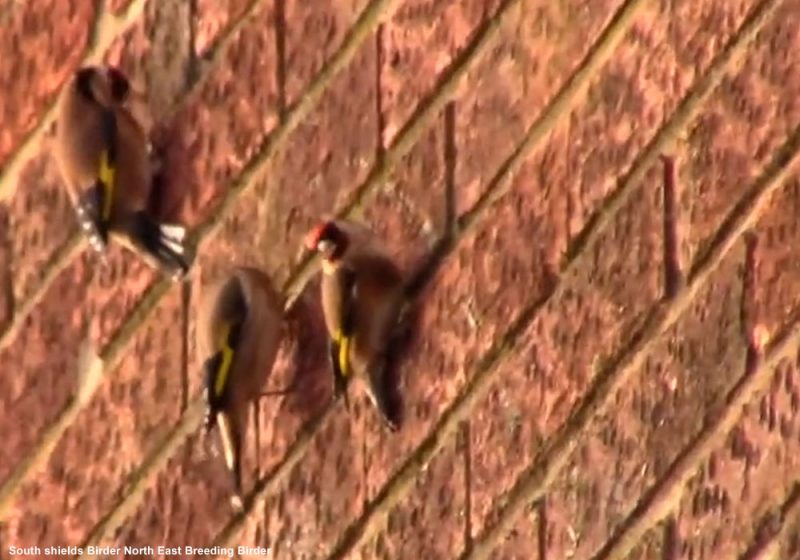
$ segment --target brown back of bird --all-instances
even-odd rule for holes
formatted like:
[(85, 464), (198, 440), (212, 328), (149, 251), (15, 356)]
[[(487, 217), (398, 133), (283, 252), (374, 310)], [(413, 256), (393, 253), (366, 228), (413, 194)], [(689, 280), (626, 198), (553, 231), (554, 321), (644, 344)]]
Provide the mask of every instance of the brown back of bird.
[(248, 312), (241, 333), (240, 344), (236, 351), (236, 358), (230, 374), (230, 411), (236, 414), (238, 426), (244, 426), (247, 409), (246, 404), (258, 397), (263, 391), (277, 355), (282, 337), (282, 300), (265, 274), (256, 269), (248, 267), (235, 267), (221, 278), (204, 289), (199, 308), (196, 343), (200, 364), (216, 350), (215, 342), (219, 335), (221, 321), (230, 318), (230, 303), (236, 291), (240, 290), (244, 297)]
[[(93, 186), (96, 179), (102, 151), (105, 147), (102, 124), (102, 108), (79, 93), (74, 77), (59, 101), (55, 145), (55, 156), (71, 200), (75, 204), (82, 193)], [(147, 210), (152, 185), (152, 175), (148, 150), (148, 140), (143, 129), (126, 107), (115, 103), (113, 107), (117, 122), (117, 186), (111, 221), (116, 222), (127, 212)]]
[[(357, 286), (356, 327), (354, 341), (350, 354), (355, 374), (366, 375), (365, 369), (372, 357), (384, 351), (395, 322), (399, 301), (402, 294), (403, 275), (388, 257), (378, 253), (368, 252), (360, 252), (349, 256), (344, 264), (355, 271)], [(338, 310), (341, 304), (343, 272), (341, 268), (331, 275), (324, 275), (322, 279), (322, 302), (326, 323), (330, 333), (340, 329), (342, 319), (339, 315)]]

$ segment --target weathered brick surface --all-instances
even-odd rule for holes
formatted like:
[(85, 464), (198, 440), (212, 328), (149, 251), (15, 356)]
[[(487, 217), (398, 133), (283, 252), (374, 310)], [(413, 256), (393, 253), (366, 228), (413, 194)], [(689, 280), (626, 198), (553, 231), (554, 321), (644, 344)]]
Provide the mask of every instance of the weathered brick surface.
[(322, 428), (312, 443), (310, 452), (302, 462), (292, 470), (274, 497), (267, 501), (262, 525), (263, 545), (276, 546), (276, 554), (297, 557), (320, 557), (331, 548), (340, 532), (361, 513), (365, 497), (363, 435), (365, 427), (365, 415), (371, 412), (363, 400), (353, 398), (351, 415), (347, 415), (343, 407), (339, 407)]
[[(79, 331), (85, 324), (85, 317), (79, 312), (65, 314), (60, 304), (63, 300), (80, 301), (85, 295), (85, 285), (88, 281), (85, 268), (77, 267), (62, 275), (54, 284), (52, 290), (41, 303), (38, 313), (33, 314), (19, 332), (14, 344), (2, 352), (4, 364), (13, 364), (10, 370), (18, 374), (1, 376), (2, 421), (0, 431), (9, 458), (22, 458), (43, 428), (49, 424), (67, 401), (74, 389), (74, 376), (69, 374), (76, 371), (77, 355), (74, 351), (80, 338)], [(5, 480), (17, 462), (5, 460), (0, 465), (0, 479)]]
[[(300, 0), (277, 0), (282, 3), (285, 25), (285, 92), (287, 107), (295, 104), (314, 76), (322, 69), (332, 53), (336, 51), (351, 27), (368, 4), (367, 0), (337, 0), (320, 4), (313, 4)], [(376, 107), (376, 101), (361, 105), (360, 110), (353, 113), (342, 113), (354, 117), (360, 113), (366, 113)], [(368, 87), (365, 81), (349, 91), (354, 94)], [(375, 73), (371, 73), (372, 82), (369, 87), (374, 94)], [(375, 38), (366, 40), (374, 48)]]
[(79, 545), (114, 503), (128, 476), (156, 447), (158, 441), (179, 417), (182, 386), (180, 299), (176, 290), (162, 303), (151, 321), (142, 327), (133, 341), (133, 354), (116, 370), (107, 372), (108, 377), (91, 402), (61, 439), (46, 468), (25, 486), (19, 496), (19, 508), (43, 518), (37, 533), (24, 533), (24, 527), (9, 527), (5, 541), (55, 545)]
[[(524, 560), (540, 558), (543, 544), (540, 540), (542, 536), (541, 528), (543, 524), (535, 506), (529, 506), (523, 515), (518, 518), (508, 535), (493, 552), (494, 557), (500, 560)], [(547, 543), (547, 536), (545, 535), (544, 543)]]
[[(54, 253), (77, 229), (77, 220), (61, 181), (61, 177), (49, 150), (45, 149), (25, 166), (21, 174), (15, 196), (8, 201), (9, 225), (14, 233), (10, 241), (15, 299), (22, 299), (30, 294), (38, 283), (40, 270), (47, 263)], [(42, 208), (47, 208), (47, 212), (41, 212)]]
[(270, 3), (266, 3), (249, 24), (237, 32), (219, 64), (209, 70), (211, 74), (162, 126), (160, 142), (165, 145), (166, 179), (172, 187), (169, 199), (164, 202), (164, 212), (185, 223), (194, 224), (206, 218), (221, 196), (226, 192), (228, 183), (242, 170), (277, 121), (275, 74), (270, 70), (276, 63), (273, 17)]
[(798, 62), (792, 54), (800, 47), (800, 8), (793, 2), (783, 4), (749, 52), (740, 71), (724, 80), (690, 128), (683, 173), (684, 190), (682, 203), (688, 216), (685, 251), (689, 259), (705, 246), (725, 215), (770, 158), (773, 152), (800, 122), (800, 106), (794, 93), (800, 86), (798, 79)]
[(0, 42), (0, 51), (3, 55), (0, 65), (0, 84), (14, 84), (14, 88), (0, 98), (0, 116), (4, 124), (0, 139), (0, 162), (4, 162), (26, 135), (39, 122), (41, 113), (54, 98), (71, 71), (79, 62), (87, 41), (89, 29), (95, 13), (95, 3), (77, 0), (40, 3), (14, 2), (4, 6), (3, 10), (10, 10), (7, 20), (3, 22), (4, 32)]
[(690, 481), (679, 507), (680, 517), (679, 527), (682, 557), (713, 558), (740, 555), (756, 537), (760, 522), (771, 510), (779, 505), (790, 490), (797, 473), (797, 448), (800, 443), (797, 412), (800, 395), (797, 388), (798, 378), (798, 364), (796, 360), (785, 360), (775, 371), (767, 392), (748, 405), (741, 420), (725, 439), (724, 444), (699, 466), (697, 475)]
[(423, 466), (410, 495), (389, 512), (385, 528), (370, 545), (358, 552), (362, 558), (444, 558), (453, 556), (463, 549), (465, 544), (467, 516), (465, 458), (462, 446), (454, 442), (448, 445), (427, 464)]
[(620, 2), (615, 0), (587, 3), (576, 1), (554, 3), (538, 0), (525, 0), (512, 10), (504, 22), (500, 33), (492, 41), (487, 55), (472, 69), (459, 89), (460, 93), (457, 102), (456, 134), (457, 160), (455, 179), (458, 189), (458, 209), (462, 212), (469, 209), (486, 187), (496, 169), (508, 156), (548, 102), (562, 85), (566, 77), (573, 71)]
[(759, 221), (755, 231), (757, 235), (753, 258), (753, 269), (754, 299), (749, 302), (748, 309), (751, 316), (751, 328), (761, 324), (768, 333), (774, 334), (785, 328), (791, 312), (796, 309), (800, 303), (797, 287), (800, 283), (800, 271), (797, 264), (795, 247), (800, 236), (800, 183), (796, 174), (773, 199)]
[(170, 114), (187, 89), (192, 63), (190, 12), (189, 3), (178, 0), (147, 2), (143, 14), (130, 29), (113, 43), (105, 57), (106, 61), (121, 68), (146, 95), (153, 119), (157, 122)]
[[(691, 307), (653, 350), (636, 376), (615, 396), (611, 405), (587, 429), (583, 440), (556, 483), (548, 500), (548, 511), (562, 520), (560, 531), (572, 530), (576, 535), (576, 557), (592, 557), (619, 523), (628, 515), (646, 490), (664, 476), (671, 463), (696, 434), (705, 421), (706, 414), (719, 403), (744, 371), (746, 347), (740, 322), (742, 290), (736, 271), (741, 265), (744, 250), (733, 251)], [(717, 376), (706, 375), (712, 367), (729, 374)]]
[[(283, 327), (287, 337), (268, 383), (271, 389), (299, 381), (295, 395), (263, 400), (247, 429), (244, 488), (271, 474), (299, 444), (300, 460), (266, 488), (266, 503), (240, 521), (230, 515), (228, 475), (199, 432), (177, 446), (165, 467), (140, 470), (200, 390), (200, 363), (194, 349), (195, 308), (203, 286), (231, 263), (258, 266), (281, 288), (304, 257), (301, 239), (314, 220), (345, 205), (423, 101), (437, 91), (451, 64), (503, 4), (498, 0), (443, 2), (408, 0), (387, 6), (392, 15), (360, 45), (314, 106), (261, 166), (255, 187), (235, 201), (212, 238), (203, 243), (193, 276), (186, 287), (174, 287), (139, 329), (121, 360), (58, 443), (42, 471), (29, 477), (3, 516), (0, 543), (64, 545), (78, 543), (117, 502), (125, 485), (141, 476), (148, 488), (143, 500), (130, 504), (121, 530), (103, 544), (206, 546), (233, 523), (233, 544), (271, 546), (278, 557), (325, 558), (347, 529), (375, 506), (382, 522), (366, 515), (366, 537), (344, 553), (347, 558), (451, 558), (470, 548), (497, 519), (504, 495), (556, 432), (566, 424), (608, 357), (618, 352), (664, 292), (663, 173), (658, 163), (556, 296), (545, 303), (498, 362), (489, 391), (468, 414), (469, 431), (449, 432), (425, 468), (394, 485), (392, 503), (371, 504), (470, 382), (482, 357), (509, 327), (523, 306), (548, 295), (571, 244), (740, 24), (756, 0), (642, 2), (631, 29), (563, 115), (550, 114), (537, 145), (522, 157), (508, 193), (486, 208), (423, 288), (417, 333), (401, 366), (406, 421), (400, 434), (387, 433), (358, 384), (350, 388), (351, 412), (335, 406), (308, 440), (297, 440), (303, 426), (327, 405), (331, 388), (316, 278), (308, 284)], [(797, 309), (797, 175), (770, 200), (753, 231), (756, 246), (750, 254), (741, 238), (675, 325), (654, 342), (642, 367), (581, 434), (578, 448), (539, 503), (528, 504), (494, 543), (493, 558), (584, 558), (598, 550), (686, 446), (745, 370), (746, 341), (756, 325), (769, 336), (784, 328)], [(159, 125), (155, 140), (166, 149), (167, 187), (158, 213), (193, 225), (212, 217), (231, 186), (348, 35), (368, 0), (340, 0), (319, 6), (293, 0), (174, 1), (148, 2), (142, 17), (101, 56), (128, 71), (146, 90)], [(444, 231), (449, 188), (460, 213), (471, 209), (501, 165), (587, 53), (622, 1), (552, 3), (524, 0), (512, 8), (456, 89), (453, 103), (412, 130), (414, 145), (382, 184), (373, 184), (354, 214), (375, 228), (404, 268), (413, 271)], [(765, 29), (676, 140), (679, 262), (687, 267), (717, 233), (721, 222), (800, 121), (796, 52), (799, 45), (797, 2), (782, 0), (776, 18)], [(758, 540), (759, 523), (786, 501), (797, 475), (796, 364), (786, 362), (776, 371), (768, 391), (749, 404), (735, 429), (698, 469), (665, 523), (647, 528), (630, 558), (735, 558)], [(0, 434), (10, 455), (20, 460), (74, 391), (77, 347), (85, 328), (100, 346), (108, 342), (157, 275), (139, 260), (114, 246), (106, 268), (89, 252), (66, 264), (0, 359), (21, 374), (0, 376)], [(6, 74), (27, 94), (0, 96), (5, 132), (0, 137), (0, 162), (14, 152), (81, 56), (95, 6), (67, 2), (51, 8), (45, 21), (22, 5), (12, 8), (0, 49)], [(9, 303), (37, 292), (41, 271), (76, 227), (45, 145), (23, 168), (14, 196), (0, 210), (0, 326), (10, 315)], [(780, 539), (789, 558), (798, 555), (791, 518)], [(229, 29), (252, 7), (255, 15), (231, 36)], [(5, 480), (17, 461), (0, 462), (0, 480)], [(227, 44), (215, 66), (206, 56)], [(108, 4), (114, 14), (129, 4), (122, 0)]]
[[(315, 109), (291, 135), (270, 166), (267, 177), (267, 191), (264, 199), (269, 209), (264, 234), (269, 241), (267, 267), (281, 284), (307, 251), (301, 242), (304, 236), (323, 214), (334, 212), (345, 203), (354, 190), (366, 177), (374, 162), (378, 140), (378, 121), (375, 106), (375, 75), (377, 58), (374, 39), (367, 38), (357, 52), (347, 69), (335, 78)], [(347, 120), (341, 115), (352, 115)]]
[[(562, 296), (548, 303), (522, 336), (514, 353), (498, 369), (494, 388), (475, 412), (476, 425), (473, 431), (473, 533), (480, 533), (498, 497), (508, 490), (518, 475), (535, 456), (543, 439), (549, 437), (567, 421), (575, 404), (591, 383), (598, 370), (628, 338), (647, 310), (660, 296), (660, 259), (645, 256), (659, 254), (660, 244), (656, 199), (658, 183), (652, 180), (648, 196), (635, 200), (599, 244), (591, 267), (581, 271), (575, 288), (565, 290)], [(603, 249), (611, 245), (623, 245), (627, 250), (609, 254)], [(632, 281), (639, 287), (636, 292), (622, 290)]]
[(252, 2), (248, 0), (197, 0), (196, 5), (196, 12), (194, 20), (194, 39), (193, 50), (198, 55), (203, 55), (215, 44), (221, 33), (241, 16)]
[(452, 164), (445, 161), (449, 156), (448, 146), (453, 146), (452, 134), (449, 130), (443, 112), (436, 117), (411, 150), (395, 167), (389, 179), (383, 183), (366, 202), (362, 217), (393, 250), (400, 265), (413, 267), (430, 243), (445, 232), (446, 207), (445, 202), (447, 181), (452, 175), (449, 169)]
[(381, 66), (379, 78), (381, 86), (380, 104), (384, 125), (382, 143), (387, 147), (411, 115), (419, 102), (433, 90), (436, 83), (444, 74), (455, 56), (470, 40), (479, 26), (495, 12), (500, 2), (495, 0), (483, 1), (479, 0), (438, 2), (429, 0), (407, 0), (400, 5), (390, 20), (385, 23), (380, 33)]
[[(144, 546), (158, 544), (168, 547), (199, 546), (210, 541), (231, 514), (231, 509), (228, 500), (230, 482), (224, 470), (222, 457), (213, 457), (213, 447), (205, 445), (201, 437), (191, 437), (184, 446), (175, 453), (159, 477), (153, 480), (138, 510), (114, 536), (102, 542), (102, 546)], [(172, 558), (187, 558), (192, 557), (184, 553)]]
[[(791, 490), (797, 468), (793, 450), (800, 441), (800, 429), (796, 418), (800, 400), (800, 394), (796, 388), (798, 365), (794, 360), (784, 360), (773, 373), (767, 392), (757, 398), (747, 406), (739, 423), (726, 437), (723, 444), (701, 465), (684, 494), (679, 510), (680, 547), (683, 557), (707, 558), (742, 553), (757, 539), (761, 523)], [(785, 327), (787, 315), (798, 308), (795, 298), (796, 275), (792, 267), (783, 265), (786, 259), (783, 245), (791, 239), (796, 219), (797, 179), (795, 174), (781, 192), (774, 197), (755, 230), (758, 241), (755, 251), (752, 274), (755, 290), (749, 303), (751, 325), (763, 325), (770, 337)]]

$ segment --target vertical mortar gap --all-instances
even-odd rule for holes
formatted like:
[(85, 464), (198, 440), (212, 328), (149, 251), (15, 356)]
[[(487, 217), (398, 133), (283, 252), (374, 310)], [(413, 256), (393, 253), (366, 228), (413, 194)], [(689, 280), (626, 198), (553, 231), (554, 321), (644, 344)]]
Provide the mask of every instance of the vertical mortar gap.
[(182, 285), (181, 299), (182, 319), (182, 326), (183, 330), (182, 337), (182, 367), (181, 392), (180, 411), (182, 416), (187, 409), (189, 398), (189, 389), (190, 385), (189, 380), (189, 365), (190, 361), (189, 350), (190, 345), (189, 341), (190, 319), (191, 284), (187, 282)]
[(545, 495), (540, 501), (538, 507), (538, 546), (539, 560), (546, 560), (547, 556), (547, 526), (548, 522), (547, 513), (547, 499)]
[(379, 166), (384, 163), (385, 151), (384, 141), (385, 125), (385, 118), (382, 94), (382, 76), (385, 56), (383, 44), (384, 32), (384, 25), (382, 22), (377, 28), (375, 33), (376, 39), (376, 80), (375, 84), (376, 92), (376, 107), (378, 134), (378, 141), (376, 147), (376, 162)]
[(663, 184), (662, 188), (663, 200), (663, 239), (664, 261), (664, 292), (667, 299), (673, 299), (683, 286), (684, 282), (684, 276), (681, 268), (680, 257), (680, 242), (678, 232), (678, 215), (675, 170), (675, 163), (672, 157), (662, 156), (663, 170)]
[(465, 491), (464, 514), (464, 552), (467, 554), (472, 550), (472, 474), (471, 451), (471, 441), (470, 424), (468, 420), (461, 423), (460, 429), (461, 449), (463, 455), (464, 473)]
[(662, 549), (663, 551), (662, 560), (677, 560), (679, 555), (680, 541), (675, 516), (670, 516), (666, 521), (664, 525), (664, 529)]
[(756, 337), (755, 298), (756, 287), (755, 282), (755, 263), (758, 240), (755, 234), (749, 232), (744, 236), (745, 250), (740, 313), (740, 324), (746, 343), (747, 353), (746, 351), (745, 374), (749, 375), (758, 368), (760, 351)]
[(281, 123), (285, 122), (287, 115), (286, 82), (286, 27), (285, 0), (275, 0), (274, 9), (274, 22), (276, 46), (276, 79), (277, 89), (279, 118)]

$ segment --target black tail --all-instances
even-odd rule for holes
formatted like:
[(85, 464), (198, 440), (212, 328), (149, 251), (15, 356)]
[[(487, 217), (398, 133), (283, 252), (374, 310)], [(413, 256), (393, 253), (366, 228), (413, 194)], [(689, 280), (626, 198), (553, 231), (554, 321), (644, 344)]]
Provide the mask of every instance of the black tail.
[(186, 232), (184, 226), (157, 223), (144, 212), (137, 212), (132, 221), (130, 234), (131, 240), (137, 247), (155, 259), (161, 269), (173, 276), (183, 276), (189, 272), (189, 263), (185, 256), (184, 240)]
[(382, 420), (390, 430), (394, 432), (399, 430), (400, 424), (397, 415), (397, 399), (393, 398), (393, 388), (389, 378), (390, 368), (386, 356), (382, 356), (374, 361), (368, 371), (367, 388), (368, 395), (380, 416)]

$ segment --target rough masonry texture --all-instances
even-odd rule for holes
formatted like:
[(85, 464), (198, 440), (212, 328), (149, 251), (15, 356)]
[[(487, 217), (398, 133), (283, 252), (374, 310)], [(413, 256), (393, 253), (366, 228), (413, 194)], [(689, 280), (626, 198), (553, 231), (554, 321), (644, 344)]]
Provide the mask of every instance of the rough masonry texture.
[[(800, 558), (800, 174), (800, 3), (796, 0), (265, 0), (35, 1), (1, 8), (0, 75), (7, 85), (0, 100), (0, 420), (0, 559), (11, 545), (265, 546), (278, 558), (651, 559)], [(73, 69), (97, 60), (117, 64), (148, 92), (166, 157), (168, 181), (159, 213), (189, 225), (200, 250), (192, 278), (173, 286), (120, 248), (112, 248), (105, 268), (85, 249), (48, 150), (55, 98)], [(358, 387), (351, 388), (352, 411), (331, 404), (316, 271), (300, 243), (309, 226), (324, 213), (353, 216), (377, 229), (409, 272), (429, 264), (419, 296), (418, 329), (400, 366), (406, 420), (399, 434), (387, 433)], [(245, 461), (246, 513), (235, 517), (228, 506), (228, 478), (201, 435), (200, 365), (193, 348), (194, 310), (202, 285), (232, 262), (264, 268), (289, 302), (285, 343), (269, 385), (298, 380), (302, 390), (288, 398), (263, 400), (246, 438)], [(105, 361), (104, 378), (86, 399), (77, 399), (78, 348), (88, 337)]]

